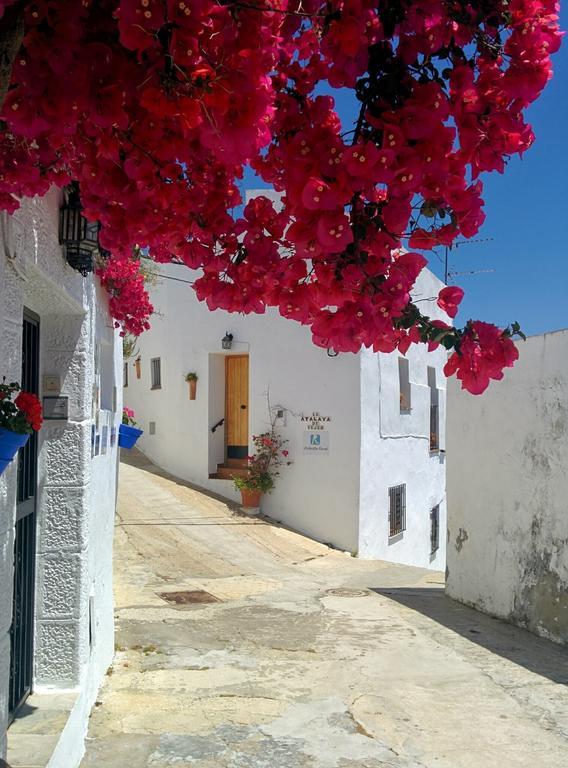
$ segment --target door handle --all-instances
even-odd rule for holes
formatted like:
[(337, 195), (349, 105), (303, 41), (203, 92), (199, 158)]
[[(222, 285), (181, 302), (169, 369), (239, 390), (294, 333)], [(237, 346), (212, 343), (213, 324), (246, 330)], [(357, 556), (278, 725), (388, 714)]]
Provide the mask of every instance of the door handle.
[(241, 404), (240, 408), (243, 410), (246, 410), (247, 406), (245, 404)]

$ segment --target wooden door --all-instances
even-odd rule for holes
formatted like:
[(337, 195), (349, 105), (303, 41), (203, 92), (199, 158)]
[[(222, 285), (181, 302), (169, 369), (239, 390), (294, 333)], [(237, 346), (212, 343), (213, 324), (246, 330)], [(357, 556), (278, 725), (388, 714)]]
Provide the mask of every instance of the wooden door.
[(227, 458), (246, 458), (248, 454), (248, 392), (249, 360), (248, 355), (227, 355), (226, 360), (225, 378), (226, 382), (226, 436)]

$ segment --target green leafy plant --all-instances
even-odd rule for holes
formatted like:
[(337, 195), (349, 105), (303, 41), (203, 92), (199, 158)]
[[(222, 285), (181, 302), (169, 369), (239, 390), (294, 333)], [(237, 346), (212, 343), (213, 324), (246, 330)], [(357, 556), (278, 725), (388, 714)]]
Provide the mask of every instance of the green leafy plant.
[(137, 352), (136, 347), (137, 342), (137, 338), (130, 334), (126, 333), (122, 339), (123, 349), (123, 356), (125, 360), (129, 359), (134, 356)]
[(198, 379), (198, 375), (194, 372), (190, 372), (185, 375), (185, 381), (188, 382), (193, 381), (197, 381)]
[(235, 487), (239, 490), (243, 489), (265, 493), (269, 493), (273, 490), (280, 468), (283, 464), (290, 465), (289, 454), (285, 447), (288, 441), (276, 432), (273, 424), (270, 430), (252, 438), (255, 448), (255, 452), (247, 458), (248, 475), (241, 477), (236, 475), (233, 479)]
[(129, 426), (135, 427), (137, 423), (134, 419), (135, 414), (133, 410), (126, 407), (123, 408), (122, 424)]

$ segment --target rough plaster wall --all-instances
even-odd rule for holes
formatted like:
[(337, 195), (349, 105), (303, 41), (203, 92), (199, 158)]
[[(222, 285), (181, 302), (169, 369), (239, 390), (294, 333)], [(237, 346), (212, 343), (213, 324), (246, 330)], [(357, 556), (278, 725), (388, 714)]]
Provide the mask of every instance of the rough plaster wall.
[[(262, 507), (268, 515), (316, 538), (351, 551), (357, 550), (360, 411), (358, 362), (355, 356), (328, 357), (325, 350), (314, 347), (308, 330), (269, 311), (264, 315), (241, 316), (220, 311), (210, 312), (185, 283), (165, 280), (152, 294), (152, 300), (160, 315), (153, 318), (151, 330), (140, 338), (141, 380), (136, 379), (134, 365), (130, 362), (129, 386), (124, 391), (125, 404), (135, 410), (139, 424), (145, 431), (139, 445), (150, 458), (174, 474), (235, 500), (240, 498), (229, 480), (210, 480), (210, 427), (225, 415), (221, 406), (219, 414), (209, 407), (210, 394), (214, 398), (215, 388), (209, 380), (211, 355), (221, 353), (221, 339), (228, 330), (234, 334), (233, 352), (250, 354), (250, 396), (249, 435), (266, 429), (268, 420), (266, 394), (270, 388), (271, 403), (288, 409), (282, 433), (288, 439), (293, 465), (282, 469), (275, 491), (263, 498)], [(299, 418), (314, 411), (330, 417), (330, 450), (328, 455), (303, 455), (303, 442), (305, 427)], [(150, 360), (161, 356), (162, 390), (150, 390)], [(198, 372), (197, 400), (188, 401), (188, 386), (183, 377), (189, 371)], [(183, 267), (163, 266), (165, 274), (190, 279), (192, 274)], [(156, 421), (156, 435), (148, 435), (149, 421)]]
[[(54, 190), (43, 198), (23, 201), (21, 209), (12, 217), (3, 216), (0, 222), (0, 374), (19, 381), (21, 368), (21, 324), (24, 305), (40, 315), (40, 388), (43, 374), (57, 374), (61, 380), (61, 393), (69, 397), (69, 422), (45, 423), (39, 435), (37, 523), (36, 609), (34, 687), (74, 687), (80, 690), (74, 728), (69, 731), (66, 750), (69, 757), (60, 764), (70, 768), (69, 754), (81, 749), (88, 713), (102, 674), (112, 656), (111, 558), (117, 447), (91, 461), (91, 408), (94, 377), (93, 352), (96, 339), (106, 336), (114, 346), (116, 376), (121, 371), (121, 346), (109, 320), (105, 300), (92, 277), (84, 279), (65, 264), (57, 239), (59, 194)], [(16, 488), (16, 461), (0, 478), (0, 755), (4, 753), (10, 653), (9, 646), (12, 600), (13, 548)], [(89, 595), (95, 594), (95, 614), (99, 628), (93, 649), (89, 647)], [(118, 413), (113, 416), (118, 425)]]
[(530, 338), (519, 345), (520, 359), (514, 368), (506, 371), (504, 381), (493, 383), (481, 397), (473, 397), (459, 390), (455, 381), (448, 387), (448, 595), (558, 641), (568, 642), (568, 420), (568, 330)]
[[(428, 354), (425, 346), (412, 346), (406, 356), (409, 362), (411, 398), (411, 412), (400, 414), (398, 353), (377, 355), (365, 349), (361, 354), (361, 461), (360, 557), (374, 558), (439, 570), (445, 569), (445, 453), (441, 452), (431, 453), (429, 446), (430, 424), (430, 390), (427, 371), (429, 366), (435, 368), (439, 403), (440, 446), (444, 449), (445, 405), (445, 378), (442, 370), (448, 356), (442, 348)], [(389, 540), (389, 487), (406, 483), (406, 531)], [(431, 273), (423, 272), (416, 286), (416, 298), (424, 299), (437, 295), (443, 284)], [(430, 510), (440, 504), (440, 545), (435, 555), (431, 555), (430, 536)], [(424, 311), (432, 317), (448, 320), (432, 301)]]

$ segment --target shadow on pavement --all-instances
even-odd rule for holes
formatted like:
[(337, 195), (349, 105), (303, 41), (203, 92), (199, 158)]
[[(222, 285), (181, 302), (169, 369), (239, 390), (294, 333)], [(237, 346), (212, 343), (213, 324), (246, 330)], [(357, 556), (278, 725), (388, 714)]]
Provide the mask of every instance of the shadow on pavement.
[(553, 643), (503, 621), (479, 612), (447, 597), (441, 589), (431, 588), (371, 588), (372, 591), (420, 613), (481, 647), (555, 683), (568, 685), (568, 648)]
[(240, 508), (238, 504), (223, 496), (215, 493), (192, 482), (183, 480), (171, 474), (152, 462), (147, 456), (137, 449), (123, 450), (120, 451), (120, 463), (130, 466), (149, 473), (155, 476), (162, 477), (171, 481), (179, 486), (188, 488), (214, 500), (222, 502), (230, 512), (238, 512)]

